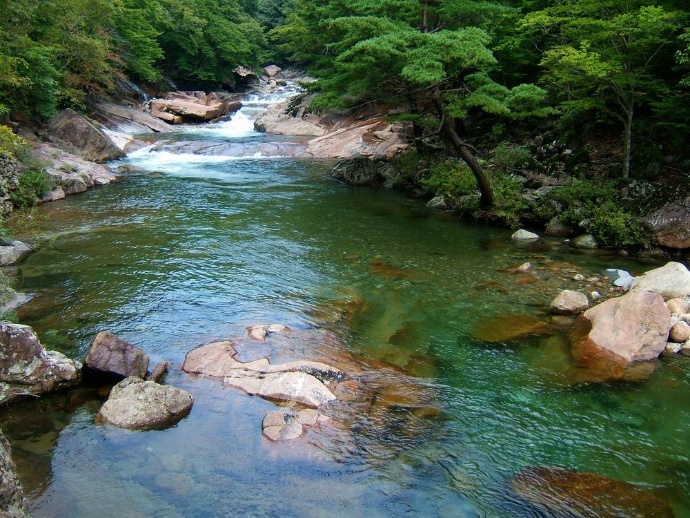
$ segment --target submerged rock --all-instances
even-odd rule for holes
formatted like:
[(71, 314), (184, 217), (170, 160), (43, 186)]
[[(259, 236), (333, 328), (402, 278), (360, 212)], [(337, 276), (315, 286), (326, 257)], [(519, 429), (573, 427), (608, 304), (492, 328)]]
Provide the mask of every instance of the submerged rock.
[(546, 323), (534, 317), (528, 315), (509, 313), (503, 313), (482, 320), (475, 328), (473, 335), (475, 339), (485, 342), (494, 343), (505, 342), (531, 336), (545, 335), (549, 333), (549, 329)]
[(513, 492), (549, 516), (615, 518), (624, 516), (631, 518), (672, 518), (674, 515), (669, 505), (651, 493), (630, 484), (596, 474), (551, 467), (528, 467), (521, 470), (512, 478), (510, 484)]
[(193, 403), (192, 396), (187, 392), (176, 387), (160, 385), (152, 381), (147, 381), (134, 377), (128, 377), (114, 386), (108, 399), (101, 408), (96, 417), (96, 423), (106, 423), (123, 428), (132, 429), (145, 429), (166, 427), (175, 423), (190, 413)]
[(295, 439), (303, 435), (306, 426), (313, 426), (331, 419), (327, 416), (323, 415), (312, 409), (305, 409), (296, 413), (275, 411), (267, 414), (262, 421), (262, 434), (268, 439), (272, 441), (279, 441)]
[(669, 262), (664, 266), (647, 272), (641, 276), (636, 277), (631, 287), (631, 291), (636, 291), (656, 293), (660, 294), (665, 300), (676, 298), (684, 298), (690, 296), (690, 272), (684, 264), (676, 262)]
[(32, 327), (16, 324), (0, 323), (0, 349), (2, 353), (0, 357), (0, 404), (25, 395), (36, 395), (61, 389), (79, 383), (81, 364), (56, 351), (47, 351), (40, 342)]
[(92, 370), (108, 374), (124, 377), (134, 376), (140, 378), (145, 378), (149, 364), (149, 357), (144, 351), (104, 330), (96, 336), (83, 363)]

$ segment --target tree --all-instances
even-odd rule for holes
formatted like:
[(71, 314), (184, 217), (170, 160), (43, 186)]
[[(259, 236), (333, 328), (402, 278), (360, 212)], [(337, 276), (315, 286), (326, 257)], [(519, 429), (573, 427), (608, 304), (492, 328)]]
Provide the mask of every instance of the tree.
[[(509, 117), (542, 114), (538, 106), (546, 93), (534, 85), (519, 85), (511, 89), (493, 81), (490, 72), (498, 65), (489, 47), (490, 39), (486, 31), (479, 28), (462, 26), (462, 16), (444, 16), (444, 13), (469, 13), (468, 3), (488, 13), (486, 2), (449, 1), (388, 0), (381, 2), (358, 0), (342, 6), (336, 2), (317, 9), (306, 1), (293, 14), (288, 25), (273, 32), (283, 38), (285, 47), (294, 49), (294, 56), (309, 59), (321, 78), (312, 88), (321, 94), (313, 103), (315, 108), (350, 107), (369, 102), (383, 102), (407, 107), (411, 118), (424, 127), (426, 132), (435, 131), (473, 172), (481, 194), (480, 205), (488, 208), (494, 200), (489, 179), (481, 165), (472, 146), (463, 138), (458, 121), (466, 116), (471, 109)], [(309, 46), (297, 45), (305, 33), (309, 35)], [(309, 27), (320, 17), (319, 31)]]
[(622, 125), (623, 141), (623, 178), (629, 178), (632, 150), (633, 121), (637, 109), (668, 92), (668, 86), (655, 70), (662, 52), (676, 41), (676, 33), (682, 24), (683, 12), (656, 6), (642, 5), (647, 2), (631, 0), (624, 2), (613, 0), (566, 0), (541, 10), (528, 14), (523, 21), (525, 27), (539, 32), (548, 46), (540, 64), (547, 70), (542, 79), (560, 102), (561, 108), (568, 113), (590, 111), (616, 119)]

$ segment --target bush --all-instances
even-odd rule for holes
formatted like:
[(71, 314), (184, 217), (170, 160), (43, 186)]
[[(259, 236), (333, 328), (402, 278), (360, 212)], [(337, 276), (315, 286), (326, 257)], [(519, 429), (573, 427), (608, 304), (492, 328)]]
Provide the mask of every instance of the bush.
[(451, 159), (442, 162), (435, 165), (430, 168), (429, 176), (421, 181), (421, 186), (427, 191), (437, 196), (442, 196), (450, 198), (457, 198), (468, 195), (473, 194), (477, 192), (477, 182), (472, 172), (466, 164)]
[(621, 247), (646, 245), (646, 237), (640, 221), (635, 216), (619, 207), (614, 203), (609, 201), (595, 209), (591, 217), (590, 222), (589, 230), (599, 241), (608, 246)]
[(0, 153), (8, 155), (12, 158), (20, 160), (24, 159), (28, 150), (28, 146), (26, 142), (23, 138), (16, 135), (10, 127), (2, 125), (0, 125)]
[(523, 170), (533, 165), (535, 161), (530, 151), (527, 146), (506, 143), (502, 143), (493, 150), (493, 162), (502, 172), (509, 173)]
[(16, 208), (23, 209), (29, 208), (35, 205), (37, 198), (54, 188), (54, 182), (51, 181), (43, 169), (39, 168), (27, 168), (20, 174), (16, 188), (9, 193), (10, 199)]
[(515, 228), (519, 227), (522, 219), (529, 209), (529, 206), (523, 197), (523, 187), (521, 182), (513, 178), (509, 175), (499, 171), (492, 174), (492, 185), (494, 197), (494, 201), (493, 210), (497, 217), (510, 227)]

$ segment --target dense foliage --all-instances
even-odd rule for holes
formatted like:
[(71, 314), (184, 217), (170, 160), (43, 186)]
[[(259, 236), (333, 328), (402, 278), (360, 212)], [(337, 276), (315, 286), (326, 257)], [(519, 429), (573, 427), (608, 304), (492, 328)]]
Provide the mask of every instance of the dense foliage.
[(57, 109), (66, 106), (84, 108), (90, 96), (97, 96), (113, 91), (119, 82), (129, 79), (148, 82), (159, 82), (164, 76), (176, 80), (218, 87), (233, 83), (232, 70), (238, 65), (259, 66), (265, 43), (262, 28), (256, 18), (258, 8), (254, 0), (0, 0), (0, 115), (16, 112), (47, 118), (55, 114)]

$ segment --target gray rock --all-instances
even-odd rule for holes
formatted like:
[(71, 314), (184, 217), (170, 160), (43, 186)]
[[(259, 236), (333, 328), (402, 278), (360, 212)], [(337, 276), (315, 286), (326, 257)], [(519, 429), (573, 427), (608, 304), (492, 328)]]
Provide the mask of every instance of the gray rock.
[(26, 511), (26, 503), (23, 492), (16, 474), (16, 469), (10, 455), (10, 445), (2, 433), (0, 433), (0, 516), (7, 518), (28, 518)]
[(669, 342), (664, 350), (662, 354), (666, 357), (670, 356), (674, 356), (680, 352), (682, 348), (682, 344), (678, 343)]
[(573, 228), (566, 224), (561, 221), (558, 217), (553, 217), (548, 223), (545, 230), (545, 235), (552, 237), (568, 238), (573, 236), (575, 232)]
[(31, 253), (33, 249), (28, 245), (20, 241), (15, 240), (10, 243), (10, 245), (0, 246), (0, 266), (5, 266), (17, 263), (22, 259)]
[(631, 287), (631, 291), (642, 291), (660, 294), (665, 300), (675, 298), (685, 298), (690, 296), (690, 272), (683, 264), (676, 262), (669, 262), (665, 266), (647, 272), (643, 275), (636, 278)]
[(258, 377), (255, 371), (238, 370), (222, 380), (224, 384), (240, 389), (251, 395), (256, 395), (267, 399), (298, 402), (308, 406), (316, 408), (336, 399), (335, 395), (320, 381), (312, 375), (302, 372), (288, 371), (263, 374)]
[(682, 202), (675, 202), (667, 204), (661, 208), (645, 217), (643, 220), (643, 225), (648, 235), (655, 244), (669, 248), (680, 249), (690, 248), (690, 199), (687, 199)]
[(448, 210), (448, 204), (447, 204), (444, 196), (436, 196), (427, 202), (426, 206), (433, 209), (444, 210)]
[(581, 249), (596, 249), (599, 245), (596, 239), (593, 235), (589, 234), (586, 234), (575, 237), (572, 241), (572, 245), (576, 248)]
[(147, 381), (134, 377), (128, 377), (113, 387), (108, 399), (101, 408), (96, 417), (96, 423), (106, 423), (123, 428), (132, 429), (146, 429), (166, 427), (176, 423), (190, 412), (193, 405), (193, 398), (188, 392), (175, 387), (160, 385), (152, 381)]
[(589, 302), (586, 295), (580, 292), (571, 290), (563, 290), (552, 302), (549, 309), (551, 313), (562, 315), (574, 315), (579, 314), (585, 311), (589, 308)]
[(84, 117), (73, 110), (67, 108), (51, 121), (48, 131), (49, 136), (59, 144), (69, 143), (67, 151), (74, 151), (87, 161), (102, 162), (121, 158), (124, 154), (105, 133)]
[(17, 324), (0, 323), (0, 388), (0, 404), (25, 395), (36, 395), (57, 390), (77, 384), (80, 378), (81, 364), (70, 359), (58, 352), (46, 350), (41, 343), (31, 327)]
[(606, 273), (612, 280), (614, 285), (629, 290), (635, 278), (626, 271), (618, 269), (607, 269)]
[(523, 229), (520, 229), (513, 233), (511, 237), (514, 240), (527, 240), (532, 241), (540, 238), (537, 234), (536, 234)]
[(99, 333), (95, 338), (83, 363), (92, 370), (124, 377), (134, 376), (140, 378), (145, 378), (149, 364), (149, 357), (144, 351), (108, 332), (104, 331)]

